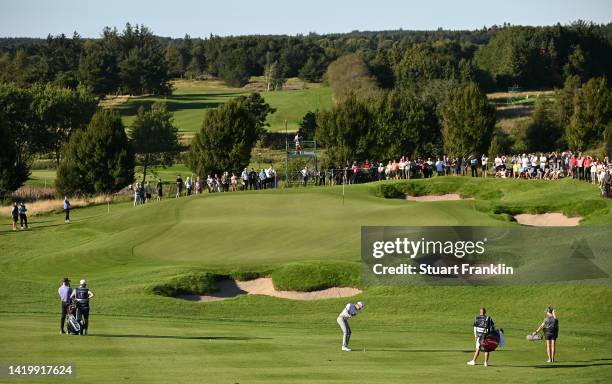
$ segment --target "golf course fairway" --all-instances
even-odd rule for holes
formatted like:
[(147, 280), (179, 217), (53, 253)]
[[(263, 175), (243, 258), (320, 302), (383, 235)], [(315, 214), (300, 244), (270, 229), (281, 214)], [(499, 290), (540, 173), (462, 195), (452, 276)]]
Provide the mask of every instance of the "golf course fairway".
[[(567, 179), (553, 182), (450, 177), (404, 182), (387, 182), (346, 186), (344, 199), (341, 187), (300, 188), (213, 194), (168, 199), (135, 207), (129, 202), (74, 209), (71, 224), (65, 224), (61, 212), (32, 217), (29, 231), (12, 231), (9, 217), (2, 217), (0, 228), (0, 331), (0, 361), (12, 364), (74, 364), (74, 378), (46, 377), (38, 382), (61, 383), (409, 383), (471, 382), (514, 383), (608, 383), (612, 375), (612, 289), (609, 278), (603, 283), (490, 286), (415, 286), (411, 287), (359, 286), (360, 230), (362, 226), (518, 226), (511, 216), (518, 213), (558, 212), (582, 218), (580, 226), (609, 227), (612, 235), (612, 201), (600, 199), (596, 186)], [(171, 289), (190, 287), (189, 276), (204, 276), (197, 284), (214, 284), (215, 275), (245, 279), (268, 276), (285, 289), (311, 289), (337, 285), (355, 286), (364, 292), (350, 298), (298, 301), (259, 295), (242, 295), (222, 301), (199, 302), (170, 297)], [(75, 283), (84, 278), (96, 296), (91, 303), (90, 335), (86, 337), (60, 335), (57, 289), (62, 278), (68, 276)], [(506, 333), (506, 347), (492, 353), (489, 367), (465, 365), (473, 353), (472, 321), (482, 306)], [(556, 364), (547, 364), (544, 342), (524, 340), (544, 319), (544, 308), (549, 305), (556, 307), (560, 330)], [(340, 352), (341, 333), (335, 319), (346, 303), (361, 300), (367, 305), (360, 315), (350, 320), (352, 353)], [(453, 201), (415, 202), (395, 197), (399, 190), (419, 194), (457, 193), (474, 199)], [(0, 377), (0, 382), (22, 382), (30, 379)]]

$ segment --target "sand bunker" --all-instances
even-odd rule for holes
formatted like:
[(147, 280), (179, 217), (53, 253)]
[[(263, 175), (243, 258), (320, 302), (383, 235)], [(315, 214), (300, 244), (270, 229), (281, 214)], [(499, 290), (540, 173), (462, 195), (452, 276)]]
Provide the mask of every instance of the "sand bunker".
[(275, 289), (271, 278), (266, 277), (247, 281), (237, 281), (229, 279), (223, 280), (218, 283), (218, 291), (214, 293), (203, 295), (181, 295), (180, 298), (195, 301), (216, 301), (230, 298), (245, 294), (253, 294), (264, 295), (295, 300), (314, 300), (345, 297), (349, 297), (361, 293), (360, 289), (348, 287), (334, 287), (323, 290), (308, 292), (286, 291), (280, 291)]
[(459, 194), (453, 193), (452, 194), (436, 195), (413, 196), (407, 195), (405, 197), (406, 200), (413, 201), (425, 202), (444, 201), (468, 200), (474, 200), (474, 198), (462, 198)]
[(555, 227), (564, 227), (575, 226), (579, 225), (582, 217), (568, 217), (561, 213), (547, 213), (543, 214), (520, 214), (513, 216), (519, 224), (530, 226)]

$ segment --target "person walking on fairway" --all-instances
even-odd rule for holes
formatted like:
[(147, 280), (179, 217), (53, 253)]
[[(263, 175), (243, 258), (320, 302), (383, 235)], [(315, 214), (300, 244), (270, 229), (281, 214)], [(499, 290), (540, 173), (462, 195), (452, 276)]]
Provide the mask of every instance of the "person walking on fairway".
[(70, 303), (70, 299), (73, 290), (70, 286), (70, 281), (67, 277), (63, 279), (62, 285), (58, 289), (58, 294), (60, 298), (61, 304), (61, 309), (60, 330), (60, 334), (64, 334), (66, 333), (64, 329), (65, 321), (67, 313), (67, 308)]
[(534, 336), (542, 330), (544, 330), (544, 338), (546, 342), (548, 360), (546, 361), (550, 363), (555, 361), (556, 345), (556, 340), (558, 336), (558, 320), (554, 309), (550, 306), (545, 309), (546, 317), (540, 325), (532, 334)]
[(66, 195), (63, 202), (63, 206), (65, 213), (65, 221), (66, 223), (70, 223), (70, 203)]
[(80, 280), (79, 287), (73, 290), (70, 297), (76, 301), (77, 319), (81, 322), (82, 326), (81, 328), (80, 335), (88, 335), (89, 315), (90, 312), (89, 301), (95, 296), (93, 292), (88, 289), (86, 280)]
[(341, 350), (344, 351), (351, 351), (351, 348), (349, 347), (349, 343), (351, 335), (351, 329), (347, 320), (352, 317), (357, 315), (364, 307), (364, 303), (360, 301), (355, 304), (348, 303), (339, 315), (337, 321), (343, 333), (342, 345)]
[(163, 186), (161, 178), (159, 178), (157, 183), (156, 185), (157, 201), (161, 201), (163, 196)]
[(25, 205), (22, 201), (19, 207), (19, 210), (20, 226), (22, 230), (24, 229), (24, 225), (25, 225), (25, 229), (28, 229), (27, 213), (27, 209)]
[(488, 366), (489, 354), (490, 352), (481, 346), (480, 341), (490, 332), (494, 330), (494, 322), (490, 317), (486, 315), (486, 308), (480, 308), (479, 315), (475, 318), (473, 326), (473, 330), (475, 339), (476, 347), (472, 360), (468, 361), (467, 364), (473, 366), (480, 353), (481, 349), (484, 353), (484, 366), (487, 367)]
[(11, 212), (12, 220), (12, 226), (14, 231), (17, 230), (17, 224), (19, 217), (19, 207), (17, 202), (14, 202)]

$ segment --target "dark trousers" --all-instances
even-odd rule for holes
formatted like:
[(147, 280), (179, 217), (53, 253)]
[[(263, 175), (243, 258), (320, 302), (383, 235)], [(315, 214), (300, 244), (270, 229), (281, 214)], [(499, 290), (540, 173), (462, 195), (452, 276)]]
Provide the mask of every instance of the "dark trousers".
[(61, 310), (60, 329), (63, 333), (64, 331), (65, 321), (67, 314), (67, 308), (69, 304), (69, 302), (61, 302)]
[(25, 228), (28, 228), (27, 217), (27, 215), (25, 214), (21, 214), (19, 215), (20, 219), (20, 225), (23, 229), (25, 223)]
[(471, 176), (474, 177), (478, 177), (477, 167), (475, 166), (471, 166)]
[(65, 209), (65, 220), (68, 221), (70, 220), (70, 209)]
[(82, 326), (81, 327), (80, 335), (81, 334), (88, 329), (89, 310), (89, 306), (77, 306), (77, 320), (81, 322)]

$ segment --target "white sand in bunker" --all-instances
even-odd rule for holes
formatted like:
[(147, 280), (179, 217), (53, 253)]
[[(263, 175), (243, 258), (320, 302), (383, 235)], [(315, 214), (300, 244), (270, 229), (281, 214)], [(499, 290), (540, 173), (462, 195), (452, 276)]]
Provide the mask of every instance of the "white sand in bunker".
[(562, 227), (575, 226), (579, 225), (582, 217), (568, 217), (561, 213), (554, 213), (534, 214), (519, 214), (514, 216), (515, 220), (520, 224), (530, 226), (553, 227)]
[(469, 200), (474, 200), (474, 197), (466, 198), (462, 198), (459, 194), (451, 193), (452, 194), (436, 195), (429, 195), (417, 196), (405, 195), (405, 199), (411, 201), (425, 202), (446, 201)]
[(230, 279), (223, 280), (218, 283), (218, 291), (213, 293), (202, 295), (182, 295), (178, 298), (195, 301), (214, 301), (227, 299), (246, 294), (264, 295), (295, 300), (314, 300), (345, 297), (349, 297), (361, 293), (360, 289), (349, 287), (334, 287), (322, 290), (308, 292), (286, 291), (280, 291), (275, 289), (271, 278), (267, 277), (246, 281), (237, 281)]

